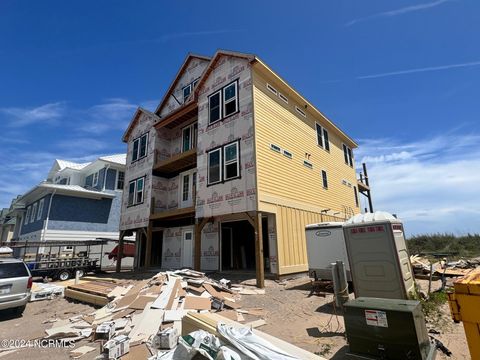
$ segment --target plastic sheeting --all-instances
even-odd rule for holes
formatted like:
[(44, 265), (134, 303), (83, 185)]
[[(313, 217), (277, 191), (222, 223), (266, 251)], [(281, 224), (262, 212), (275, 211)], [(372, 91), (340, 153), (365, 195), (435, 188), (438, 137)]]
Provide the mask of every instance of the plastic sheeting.
[(222, 323), (218, 323), (217, 327), (217, 331), (221, 334), (224, 339), (229, 341), (233, 346), (252, 359), (257, 360), (291, 360), (295, 359), (300, 360), (300, 359), (285, 352), (274, 345), (258, 336), (246, 327), (238, 328)]

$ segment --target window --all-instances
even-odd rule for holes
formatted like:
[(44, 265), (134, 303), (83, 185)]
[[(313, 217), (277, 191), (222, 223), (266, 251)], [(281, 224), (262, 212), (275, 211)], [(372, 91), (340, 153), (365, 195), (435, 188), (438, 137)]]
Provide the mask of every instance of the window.
[(274, 144), (270, 144), (270, 149), (272, 150), (280, 153), (281, 152), (281, 148), (278, 146)]
[(137, 180), (136, 199), (136, 204), (142, 203), (143, 201), (144, 183), (144, 178), (141, 178)]
[(98, 185), (98, 183), (99, 173), (97, 172), (93, 174), (93, 185), (94, 187)]
[(192, 84), (189, 84), (183, 88), (183, 102), (185, 103), (190, 95), (192, 91)]
[(212, 124), (237, 112), (239, 107), (238, 102), (238, 81), (234, 81), (216, 92), (209, 96), (209, 125)]
[(320, 125), (321, 124), (316, 123), (317, 143), (318, 145), (328, 151), (330, 150), (329, 141), (328, 131)]
[(221, 148), (212, 151), (208, 153), (208, 185), (217, 183), (221, 181)]
[(278, 92), (274, 87), (267, 83), (267, 87), (269, 91), (270, 90), (273, 94), (277, 95), (278, 93)]
[(143, 135), (142, 136), (140, 139), (140, 144), (139, 155), (138, 157), (139, 159), (145, 157), (147, 153), (147, 147), (148, 133)]
[(182, 200), (186, 202), (189, 198), (189, 185), (190, 175), (184, 175), (183, 178), (182, 196)]
[(182, 152), (185, 152), (192, 149), (196, 147), (197, 135), (197, 124), (196, 122), (182, 129)]
[(63, 249), (64, 252), (73, 252), (73, 246), (64, 246)]
[(281, 93), (278, 94), (278, 95), (280, 99), (284, 101), (284, 102), (288, 104), (288, 98), (284, 95)]
[(147, 154), (148, 133), (146, 133), (141, 136), (133, 141), (132, 162), (133, 162), (142, 158), (146, 156)]
[(29, 207), (31, 206), (27, 207), (27, 210), (26, 215), (24, 221), (24, 225), (29, 223), (30, 219), (30, 217), (31, 207)]
[(301, 109), (299, 107), (295, 106), (296, 111), (301, 115), (304, 117), (306, 117), (306, 113)]
[(143, 203), (144, 197), (144, 185), (145, 177), (142, 177), (135, 180), (130, 181), (129, 184), (128, 202), (128, 206), (138, 205), (139, 204)]
[(240, 177), (239, 150), (239, 141), (233, 142), (208, 152), (208, 185), (210, 185), (234, 179)]
[(311, 169), (313, 168), (313, 164), (306, 160), (304, 160), (303, 163), (303, 165)]
[(128, 202), (128, 206), (130, 206), (134, 205), (134, 196), (136, 183), (137, 182), (133, 181), (129, 183), (129, 187)]
[(235, 82), (231, 84), (226, 86), (223, 90), (224, 113), (224, 117), (225, 117), (229, 116), (237, 112), (238, 107), (237, 102), (237, 82)]
[(238, 177), (239, 173), (239, 161), (238, 146), (238, 142), (237, 142), (224, 146), (224, 180), (229, 180)]
[(351, 148), (350, 148), (344, 144), (343, 143), (344, 159), (346, 164), (352, 167), (353, 167), (353, 156)]
[(283, 150), (283, 155), (290, 159), (292, 159), (293, 155), (292, 153), (286, 150)]
[(322, 177), (323, 187), (326, 189), (328, 189), (328, 185), (327, 172), (324, 170), (321, 171)]
[(42, 218), (43, 211), (44, 205), (44, 199), (41, 199), (39, 203), (39, 205), (37, 215), (37, 220), (43, 219)]
[(354, 193), (355, 203), (356, 207), (359, 207), (359, 202), (357, 188), (355, 185), (353, 188), (354, 189)]
[(31, 216), (30, 221), (31, 223), (35, 221), (36, 212), (37, 212), (38, 203), (34, 203), (33, 207), (32, 208)]
[(118, 171), (117, 180), (117, 189), (122, 190), (123, 190), (124, 186), (125, 176), (125, 172), (121, 171)]

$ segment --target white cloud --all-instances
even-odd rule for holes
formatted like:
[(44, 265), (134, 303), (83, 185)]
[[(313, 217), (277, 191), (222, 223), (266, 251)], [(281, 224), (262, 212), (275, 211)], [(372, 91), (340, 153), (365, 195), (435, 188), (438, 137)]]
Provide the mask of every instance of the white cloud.
[(373, 74), (360, 76), (356, 78), (361, 80), (366, 79), (370, 79), (386, 77), (393, 76), (403, 75), (422, 72), (438, 71), (442, 70), (446, 70), (456, 68), (460, 68), (478, 66), (480, 65), (480, 61), (473, 61), (475, 62), (470, 62), (453, 64), (437, 66), (410, 69), (390, 72)]
[(389, 11), (387, 11), (360, 18), (355, 19), (345, 24), (345, 26), (351, 26), (357, 23), (367, 21), (372, 19), (379, 18), (392, 17), (408, 13), (420, 11), (425, 10), (436, 7), (452, 0), (437, 0), (437, 1), (409, 6)]
[(61, 102), (57, 102), (55, 103), (50, 103), (36, 107), (30, 108), (14, 107), (4, 108), (0, 108), (0, 112), (6, 115), (6, 119), (9, 127), (21, 127), (37, 123), (48, 124), (57, 124), (58, 120), (65, 114), (65, 103)]
[(406, 222), (407, 233), (452, 232), (457, 233), (480, 232), (480, 223), (476, 220), (480, 213), (480, 198), (478, 190), (478, 180), (480, 176), (480, 135), (461, 135), (448, 133), (444, 135), (407, 143), (400, 143), (392, 139), (362, 140), (356, 155), (359, 165), (362, 161), (367, 163), (375, 210), (385, 210), (396, 214)]
[(92, 133), (101, 133), (113, 130), (125, 130), (139, 105), (131, 103), (128, 100), (120, 98), (112, 98), (101, 104), (95, 105), (81, 112), (82, 113), (84, 120), (79, 130)]

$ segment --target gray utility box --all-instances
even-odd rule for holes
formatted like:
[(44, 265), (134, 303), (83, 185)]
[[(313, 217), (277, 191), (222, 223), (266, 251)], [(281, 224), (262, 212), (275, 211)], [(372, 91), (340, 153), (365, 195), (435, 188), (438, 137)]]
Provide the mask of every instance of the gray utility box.
[(429, 338), (421, 305), (419, 301), (360, 297), (354, 300), (348, 301), (344, 306), (345, 311), (344, 318), (349, 349), (347, 359), (379, 359), (402, 360), (430, 360), (435, 358), (436, 348)]
[(320, 279), (332, 280), (332, 263), (339, 261), (343, 261), (346, 271), (347, 281), (351, 281), (350, 266), (348, 260), (343, 230), (343, 222), (326, 222), (322, 223), (312, 224), (306, 226), (307, 255), (308, 256), (309, 272), (311, 276), (315, 276)]
[(371, 297), (397, 299), (409, 299), (415, 292), (415, 284), (409, 256), (406, 246), (402, 222), (390, 214), (383, 212), (376, 212), (356, 215), (347, 221), (343, 228), (355, 295), (357, 297)]

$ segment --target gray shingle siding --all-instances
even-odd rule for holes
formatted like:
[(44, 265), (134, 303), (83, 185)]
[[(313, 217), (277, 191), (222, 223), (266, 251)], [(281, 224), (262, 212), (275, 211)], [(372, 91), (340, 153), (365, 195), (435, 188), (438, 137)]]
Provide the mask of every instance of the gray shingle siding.
[(41, 198), (33, 203), (27, 205), (27, 207), (30, 206), (31, 208), (34, 203), (37, 203), (37, 212), (35, 215), (34, 221), (27, 224), (25, 224), (25, 218), (26, 212), (24, 215), (22, 221), (22, 225), (20, 234), (26, 234), (32, 232), (37, 231), (43, 228), (44, 224), (44, 220), (46, 219), (48, 210), (49, 200), (51, 195), (49, 194), (43, 197), (44, 201), (42, 213), (41, 218), (37, 220), (40, 202)]
[(108, 223), (108, 219), (112, 203), (112, 199), (103, 199), (99, 200), (76, 197), (61, 195), (55, 195), (52, 202), (52, 206), (50, 214), (50, 219), (52, 220), (77, 222)]

